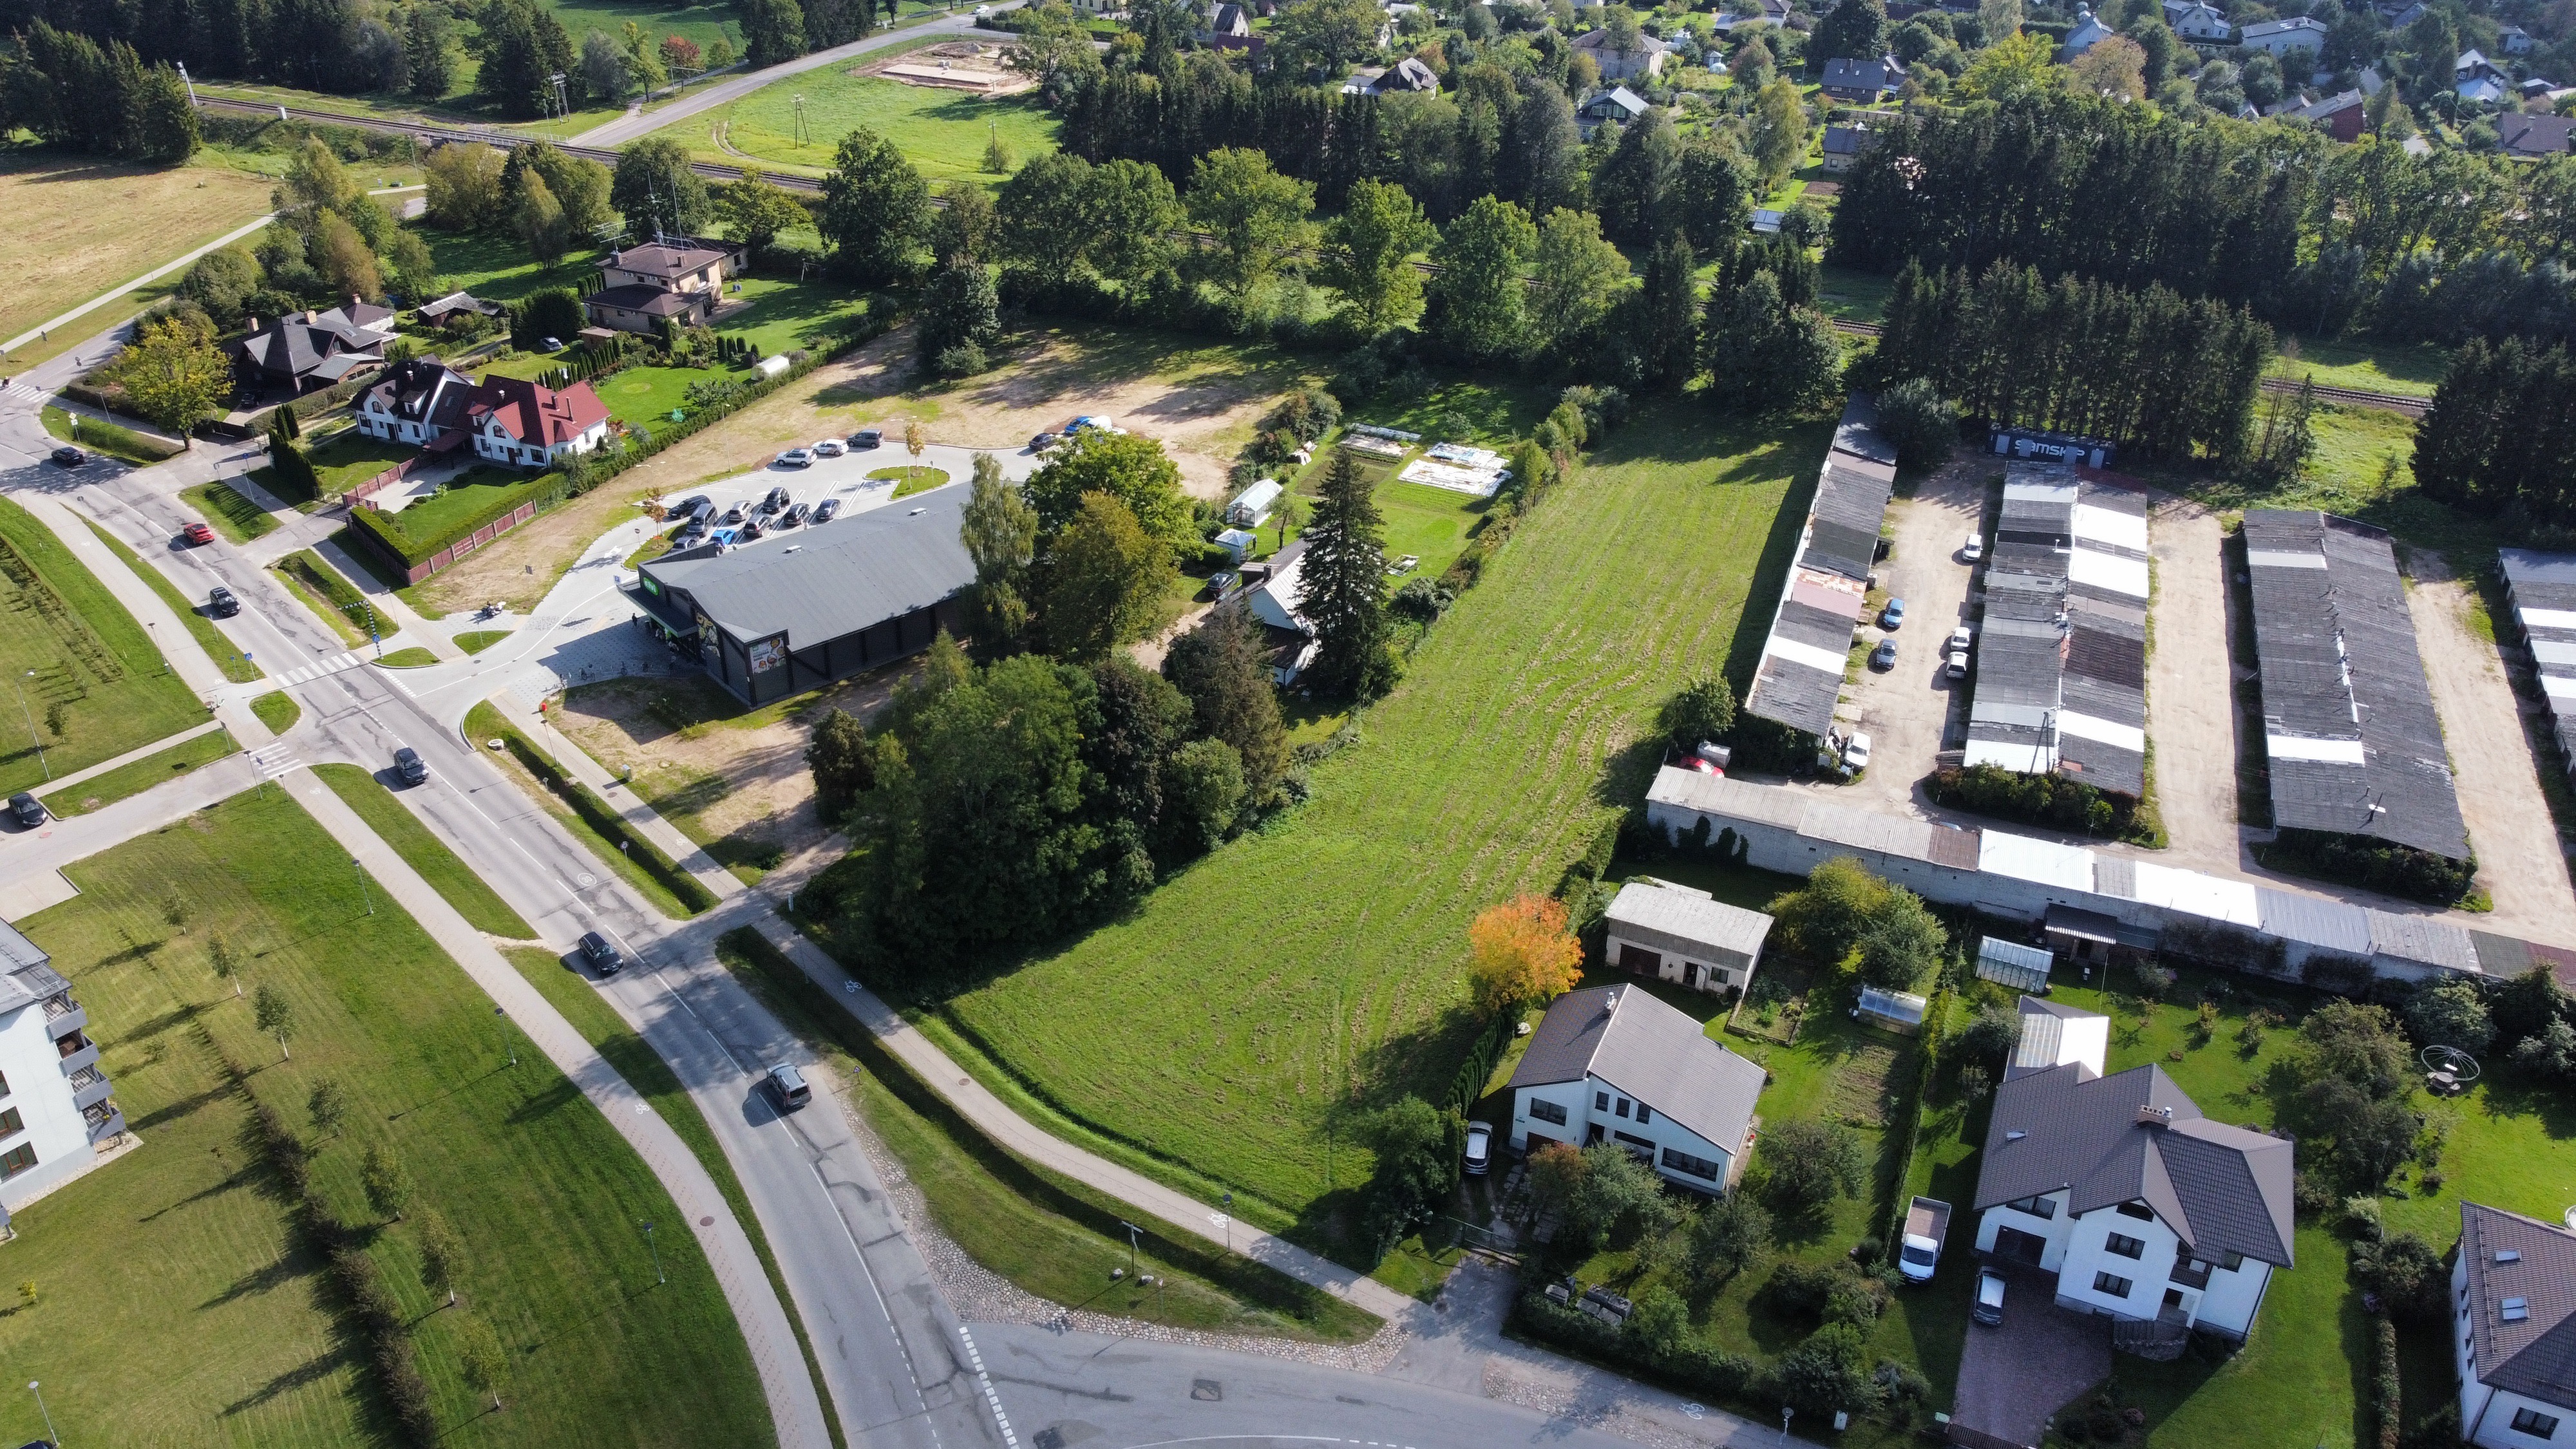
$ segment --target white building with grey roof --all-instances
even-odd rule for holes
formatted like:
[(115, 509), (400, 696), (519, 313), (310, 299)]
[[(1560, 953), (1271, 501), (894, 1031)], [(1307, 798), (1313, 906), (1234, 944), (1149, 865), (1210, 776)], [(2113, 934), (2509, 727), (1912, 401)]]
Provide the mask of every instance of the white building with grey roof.
[(2537, 1449), (2541, 1446), (2576, 1444), (2576, 1233), (2568, 1227), (2465, 1201), (2461, 1204), (2462, 1230), (2452, 1277), (2452, 1329), (2461, 1390), (2460, 1439), (2487, 1449)]
[(1517, 1152), (1558, 1143), (1586, 1146), (1613, 1141), (1653, 1167), (1664, 1180), (1705, 1193), (1723, 1192), (1738, 1180), (1756, 1122), (1756, 1104), (1767, 1075), (1763, 1067), (1729, 1050), (1704, 1032), (1699, 1022), (1638, 986), (1622, 985), (1575, 991), (1557, 999), (1545, 1014), (1509, 1084), (1515, 1110), (1508, 1141)]
[(9, 1213), (99, 1164), (101, 1154), (126, 1140), (126, 1123), (108, 1078), (98, 1067), (99, 1046), (87, 1033), (88, 1016), (67, 979), (51, 968), (48, 955), (9, 924), (0, 921), (0, 1229), (6, 1229)]
[(1648, 877), (1624, 882), (1604, 917), (1607, 962), (1633, 974), (1674, 982), (1702, 992), (1742, 991), (1757, 968), (1773, 917), (1715, 900), (1711, 893)]
[(2513, 616), (2532, 659), (2564, 767), (2576, 776), (2576, 556), (2508, 547), (2499, 554)]

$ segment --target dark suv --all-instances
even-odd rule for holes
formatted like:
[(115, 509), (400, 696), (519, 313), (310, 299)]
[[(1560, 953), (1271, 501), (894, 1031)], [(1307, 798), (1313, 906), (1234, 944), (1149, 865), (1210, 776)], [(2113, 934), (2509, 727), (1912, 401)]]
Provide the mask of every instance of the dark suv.
[(394, 769), (401, 782), (407, 785), (417, 785), (426, 782), (429, 773), (425, 763), (413, 748), (406, 746), (397, 749), (394, 754)]
[(30, 792), (21, 792), (10, 797), (9, 804), (12, 813), (22, 827), (32, 829), (43, 825), (48, 817), (46, 807)]
[(239, 600), (228, 588), (218, 585), (210, 591), (208, 602), (209, 611), (216, 617), (227, 618), (237, 616), (241, 607)]
[(616, 975), (626, 964), (625, 955), (613, 938), (603, 932), (591, 931), (584, 934), (579, 941), (580, 950), (588, 962), (602, 975)]

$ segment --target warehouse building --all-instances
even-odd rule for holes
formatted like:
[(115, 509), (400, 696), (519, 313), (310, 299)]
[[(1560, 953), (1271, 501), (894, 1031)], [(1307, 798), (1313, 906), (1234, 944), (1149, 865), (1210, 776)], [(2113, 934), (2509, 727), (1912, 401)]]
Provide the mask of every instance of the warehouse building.
[(958, 633), (953, 600), (974, 581), (974, 569), (959, 536), (968, 487), (954, 483), (896, 503), (740, 546), (709, 544), (643, 563), (629, 597), (674, 645), (694, 652), (711, 678), (749, 705), (763, 704), (927, 648), (943, 624)]
[(1866, 593), (1895, 476), (1895, 450), (1877, 430), (1875, 405), (1870, 395), (1855, 393), (1849, 399), (1824, 465), (1746, 705), (1750, 713), (1819, 737), (1829, 729), (1845, 676), (1854, 631), (1865, 610)]
[(2247, 552), (2273, 817), (2278, 827), (2370, 837), (2461, 862), (2471, 858), (2471, 849), (2389, 535), (2368, 525), (2313, 511), (2253, 510), (2245, 514), (2241, 532)]
[(2499, 550), (2510, 606), (2534, 662), (2563, 766), (2576, 776), (2576, 556), (2510, 548)]
[(2145, 791), (2147, 524), (2145, 495), (2066, 465), (2010, 463), (1994, 549), (1988, 563), (1965, 765), (1992, 765), (2024, 774), (2061, 773), (2102, 790), (2138, 799)]

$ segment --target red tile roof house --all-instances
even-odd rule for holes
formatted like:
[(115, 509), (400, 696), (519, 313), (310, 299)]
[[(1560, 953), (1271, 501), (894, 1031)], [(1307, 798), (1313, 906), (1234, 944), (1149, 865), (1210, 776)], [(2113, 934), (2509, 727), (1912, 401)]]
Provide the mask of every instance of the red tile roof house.
[(487, 376), (466, 409), (466, 422), (476, 454), (493, 462), (541, 469), (569, 455), (590, 451), (605, 441), (609, 432), (609, 412), (586, 381), (557, 393), (527, 380)]

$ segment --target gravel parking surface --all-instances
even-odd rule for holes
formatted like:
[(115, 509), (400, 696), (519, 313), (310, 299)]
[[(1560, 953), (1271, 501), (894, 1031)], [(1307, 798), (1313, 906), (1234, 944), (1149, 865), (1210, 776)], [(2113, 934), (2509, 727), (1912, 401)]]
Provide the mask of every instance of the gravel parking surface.
[[(2161, 863), (2231, 876), (2245, 868), (2236, 804), (2237, 719), (2231, 687), (2230, 616), (2234, 603), (2224, 575), (2223, 529), (2217, 516), (2191, 500), (2163, 496), (2150, 510), (2150, 550), (2156, 570), (2148, 696), (2152, 786), (2170, 841), (2168, 849), (2151, 855)], [(2252, 660), (2240, 662), (2250, 674)]]
[[(1890, 556), (1877, 569), (1887, 594), (1905, 599), (1908, 611), (1898, 632), (1899, 655), (1894, 669), (1882, 673), (1864, 668), (1851, 692), (1861, 728), (1872, 735), (1872, 763), (1866, 778), (1845, 792), (1850, 803), (1929, 813), (1917, 800), (1917, 783), (1931, 772), (1956, 714), (1964, 730), (1968, 682), (1945, 679), (1943, 644), (1953, 627), (1970, 619), (1968, 593), (1974, 570), (1958, 557), (1967, 533), (1978, 526), (1988, 477), (1996, 470), (1990, 458), (1963, 450), (1921, 484), (1913, 497), (1896, 499), (1888, 512), (1895, 531)], [(1884, 635), (1873, 623), (1863, 631), (1873, 643)]]

